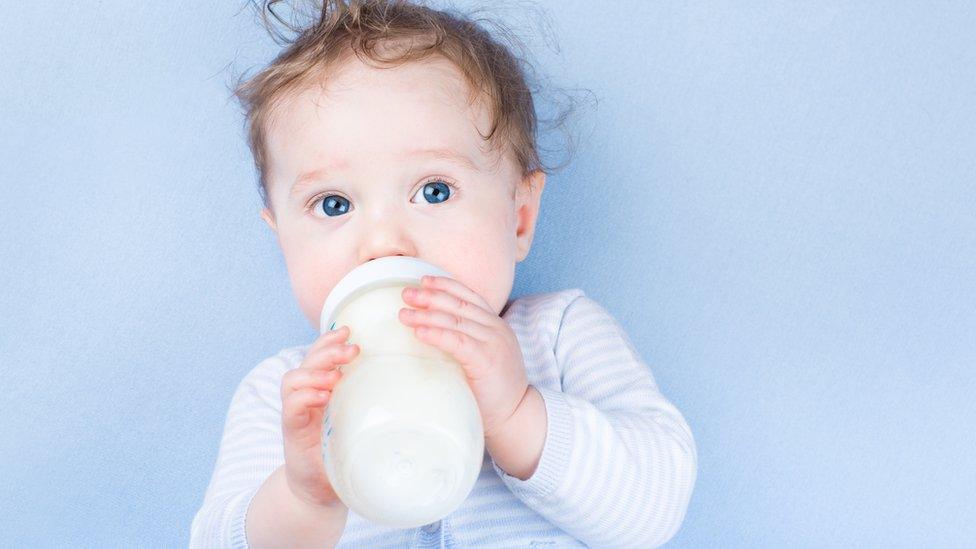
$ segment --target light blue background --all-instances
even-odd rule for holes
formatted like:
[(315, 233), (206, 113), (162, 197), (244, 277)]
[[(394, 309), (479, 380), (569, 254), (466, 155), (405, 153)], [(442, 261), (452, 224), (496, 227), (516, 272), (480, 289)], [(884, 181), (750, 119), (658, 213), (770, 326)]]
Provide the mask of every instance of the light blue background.
[[(670, 547), (974, 546), (976, 478), (976, 282), (976, 10), (967, 2), (750, 2), (576, 2), (547, 1), (561, 53), (537, 46), (537, 54), (557, 83), (591, 89), (601, 102), (580, 121), (583, 143), (572, 166), (548, 180), (535, 247), (518, 272), (515, 295), (580, 287), (618, 317), (669, 399), (685, 414), (699, 444), (699, 476), (685, 523)], [(213, 467), (229, 399), (241, 377), (263, 358), (316, 337), (297, 307), (275, 239), (258, 216), (259, 201), (238, 110), (226, 87), (234, 74), (261, 66), (278, 50), (240, 1), (233, 2), (19, 2), (0, 19), (0, 546), (184, 546)]]

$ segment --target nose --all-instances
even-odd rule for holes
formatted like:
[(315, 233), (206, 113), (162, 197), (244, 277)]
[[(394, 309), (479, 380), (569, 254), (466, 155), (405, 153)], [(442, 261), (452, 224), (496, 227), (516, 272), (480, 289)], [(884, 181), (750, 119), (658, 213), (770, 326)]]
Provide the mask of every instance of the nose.
[(382, 257), (391, 256), (416, 256), (417, 252), (413, 240), (409, 234), (408, 228), (404, 224), (402, 219), (395, 215), (387, 215), (380, 217), (374, 218), (364, 230), (360, 247), (360, 264)]

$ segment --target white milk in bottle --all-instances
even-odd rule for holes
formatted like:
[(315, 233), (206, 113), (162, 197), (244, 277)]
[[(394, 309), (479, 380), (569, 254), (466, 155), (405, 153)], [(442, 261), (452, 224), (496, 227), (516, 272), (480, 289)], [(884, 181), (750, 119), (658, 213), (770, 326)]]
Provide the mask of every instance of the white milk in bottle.
[(423, 275), (451, 276), (437, 267), (416, 258), (392, 256), (375, 259), (350, 271), (334, 288), (324, 304), (320, 324), (322, 333), (348, 324), (350, 331), (349, 342), (360, 346), (360, 352), (350, 363), (339, 366), (343, 375), (333, 392), (325, 414), (323, 445), (325, 468), (332, 486), (345, 505), (368, 520), (391, 527), (410, 528), (437, 521), (455, 510), (471, 491), (481, 469), (484, 449), (483, 428), (479, 410), (462, 370), (450, 355), (415, 338), (413, 329), (399, 321), (399, 308), (408, 307), (400, 294), (405, 286), (419, 286)]

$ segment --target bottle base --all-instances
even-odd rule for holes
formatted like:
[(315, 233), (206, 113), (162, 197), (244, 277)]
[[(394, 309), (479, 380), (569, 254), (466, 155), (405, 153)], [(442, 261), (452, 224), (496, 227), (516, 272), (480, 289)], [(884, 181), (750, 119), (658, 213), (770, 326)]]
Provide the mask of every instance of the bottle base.
[(472, 478), (469, 452), (445, 432), (402, 425), (385, 425), (361, 434), (355, 448), (350, 448), (348, 486), (360, 508), (353, 510), (374, 522), (397, 527), (414, 527), (433, 522), (452, 512), (468, 495), (477, 477), (478, 466)]

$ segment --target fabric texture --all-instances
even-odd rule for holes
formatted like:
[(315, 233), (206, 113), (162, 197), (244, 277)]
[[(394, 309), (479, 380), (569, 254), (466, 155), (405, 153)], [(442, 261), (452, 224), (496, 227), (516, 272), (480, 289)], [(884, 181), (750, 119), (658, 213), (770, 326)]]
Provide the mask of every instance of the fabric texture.
[[(339, 547), (399, 547), (536, 546), (650, 547), (662, 545), (677, 532), (685, 516), (697, 474), (697, 450), (691, 430), (680, 412), (660, 392), (649, 368), (641, 359), (619, 324), (604, 308), (577, 288), (548, 293), (527, 295), (508, 302), (501, 316), (512, 328), (520, 344), (530, 384), (537, 388), (545, 402), (548, 423), (546, 440), (536, 472), (524, 481), (503, 472), (485, 451), (481, 473), (467, 499), (455, 511), (440, 521), (415, 529), (393, 529), (373, 524), (350, 510)], [(191, 527), (190, 547), (246, 547), (245, 518), (251, 499), (268, 476), (284, 463), (281, 417), (280, 383), (285, 371), (299, 367), (309, 345), (286, 348), (259, 363), (242, 379), (231, 401), (213, 475)]]

